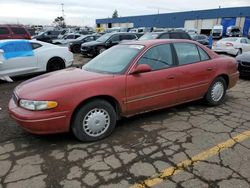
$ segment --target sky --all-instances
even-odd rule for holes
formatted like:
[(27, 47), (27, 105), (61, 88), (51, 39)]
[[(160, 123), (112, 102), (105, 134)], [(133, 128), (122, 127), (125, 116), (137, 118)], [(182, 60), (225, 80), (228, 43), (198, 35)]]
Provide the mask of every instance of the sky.
[(73, 25), (84, 26), (86, 25), (91, 26), (95, 26), (95, 19), (100, 18), (106, 18), (111, 17), (115, 9), (117, 9), (119, 16), (125, 16), (146, 15), (151, 14), (164, 13), (198, 10), (218, 8), (220, 5), (221, 8), (232, 7), (250, 6), (250, 0), (178, 0), (0, 0), (0, 24), (11, 24), (15, 23), (26, 24), (38, 24), (45, 25), (52, 24), (55, 18), (62, 15), (62, 3), (64, 4), (64, 8), (66, 24)]

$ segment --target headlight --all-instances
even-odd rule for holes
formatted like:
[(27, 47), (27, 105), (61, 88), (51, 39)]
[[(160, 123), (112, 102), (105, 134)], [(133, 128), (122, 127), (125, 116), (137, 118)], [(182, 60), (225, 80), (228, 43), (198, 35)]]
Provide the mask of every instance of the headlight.
[(20, 107), (24, 108), (24, 109), (37, 111), (40, 110), (45, 110), (54, 108), (58, 106), (58, 103), (54, 101), (37, 101), (27, 100), (21, 99), (19, 103)]

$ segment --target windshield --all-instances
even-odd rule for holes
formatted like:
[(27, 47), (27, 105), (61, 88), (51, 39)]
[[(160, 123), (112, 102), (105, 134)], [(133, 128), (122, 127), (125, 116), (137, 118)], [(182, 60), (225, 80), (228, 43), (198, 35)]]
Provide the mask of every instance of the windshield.
[(114, 34), (108, 33), (106, 34), (105, 34), (97, 39), (96, 41), (101, 42), (105, 42)]
[(157, 38), (159, 34), (157, 33), (148, 33), (144, 34), (142, 37), (141, 36), (139, 40), (145, 40), (156, 39)]
[(117, 74), (122, 73), (134, 58), (144, 47), (145, 46), (139, 45), (118, 45), (107, 50), (102, 53), (85, 65), (83, 67), (84, 70), (95, 72)]

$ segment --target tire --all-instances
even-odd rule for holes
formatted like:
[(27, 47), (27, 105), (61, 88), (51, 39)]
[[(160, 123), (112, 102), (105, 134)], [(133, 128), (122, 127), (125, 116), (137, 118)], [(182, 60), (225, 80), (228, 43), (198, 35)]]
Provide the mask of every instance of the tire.
[(237, 56), (242, 54), (242, 49), (238, 49), (238, 51), (236, 55)]
[(72, 48), (72, 52), (75, 53), (80, 53), (80, 46), (76, 45), (75, 44)]
[(104, 138), (111, 134), (116, 126), (117, 116), (113, 106), (111, 104), (104, 100), (98, 99), (91, 101), (82, 106), (76, 113), (73, 119), (71, 127), (73, 133), (76, 138), (83, 142), (87, 142), (99, 140)]
[(103, 53), (106, 49), (107, 48), (101, 47), (99, 48), (98, 49), (98, 54), (99, 54)]
[(47, 64), (47, 72), (51, 72), (63, 69), (65, 68), (65, 64), (63, 60), (59, 58), (52, 58)]
[(227, 85), (225, 79), (221, 77), (217, 77), (210, 86), (205, 96), (205, 100), (208, 105), (211, 106), (216, 106), (222, 104), (224, 102), (226, 91)]

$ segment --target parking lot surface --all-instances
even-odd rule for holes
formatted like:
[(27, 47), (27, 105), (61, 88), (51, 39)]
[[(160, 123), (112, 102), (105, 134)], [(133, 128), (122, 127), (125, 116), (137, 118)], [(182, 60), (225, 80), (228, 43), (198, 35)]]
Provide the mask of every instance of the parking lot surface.
[[(250, 79), (241, 79), (235, 87), (228, 91), (224, 105), (216, 107), (208, 107), (201, 101), (194, 102), (167, 109), (136, 116), (128, 119), (121, 120), (113, 134), (104, 140), (91, 143), (82, 143), (76, 140), (70, 133), (44, 136), (37, 136), (25, 132), (8, 116), (7, 105), (15, 86), (28, 78), (24, 77), (18, 79), (13, 83), (0, 83), (0, 184), (0, 188), (5, 187), (11, 188), (68, 187), (76, 188), (81, 187), (99, 187), (103, 188), (124, 187), (172, 187), (222, 187), (227, 188), (244, 187), (250, 187)], [(81, 62), (75, 65), (80, 66)]]

